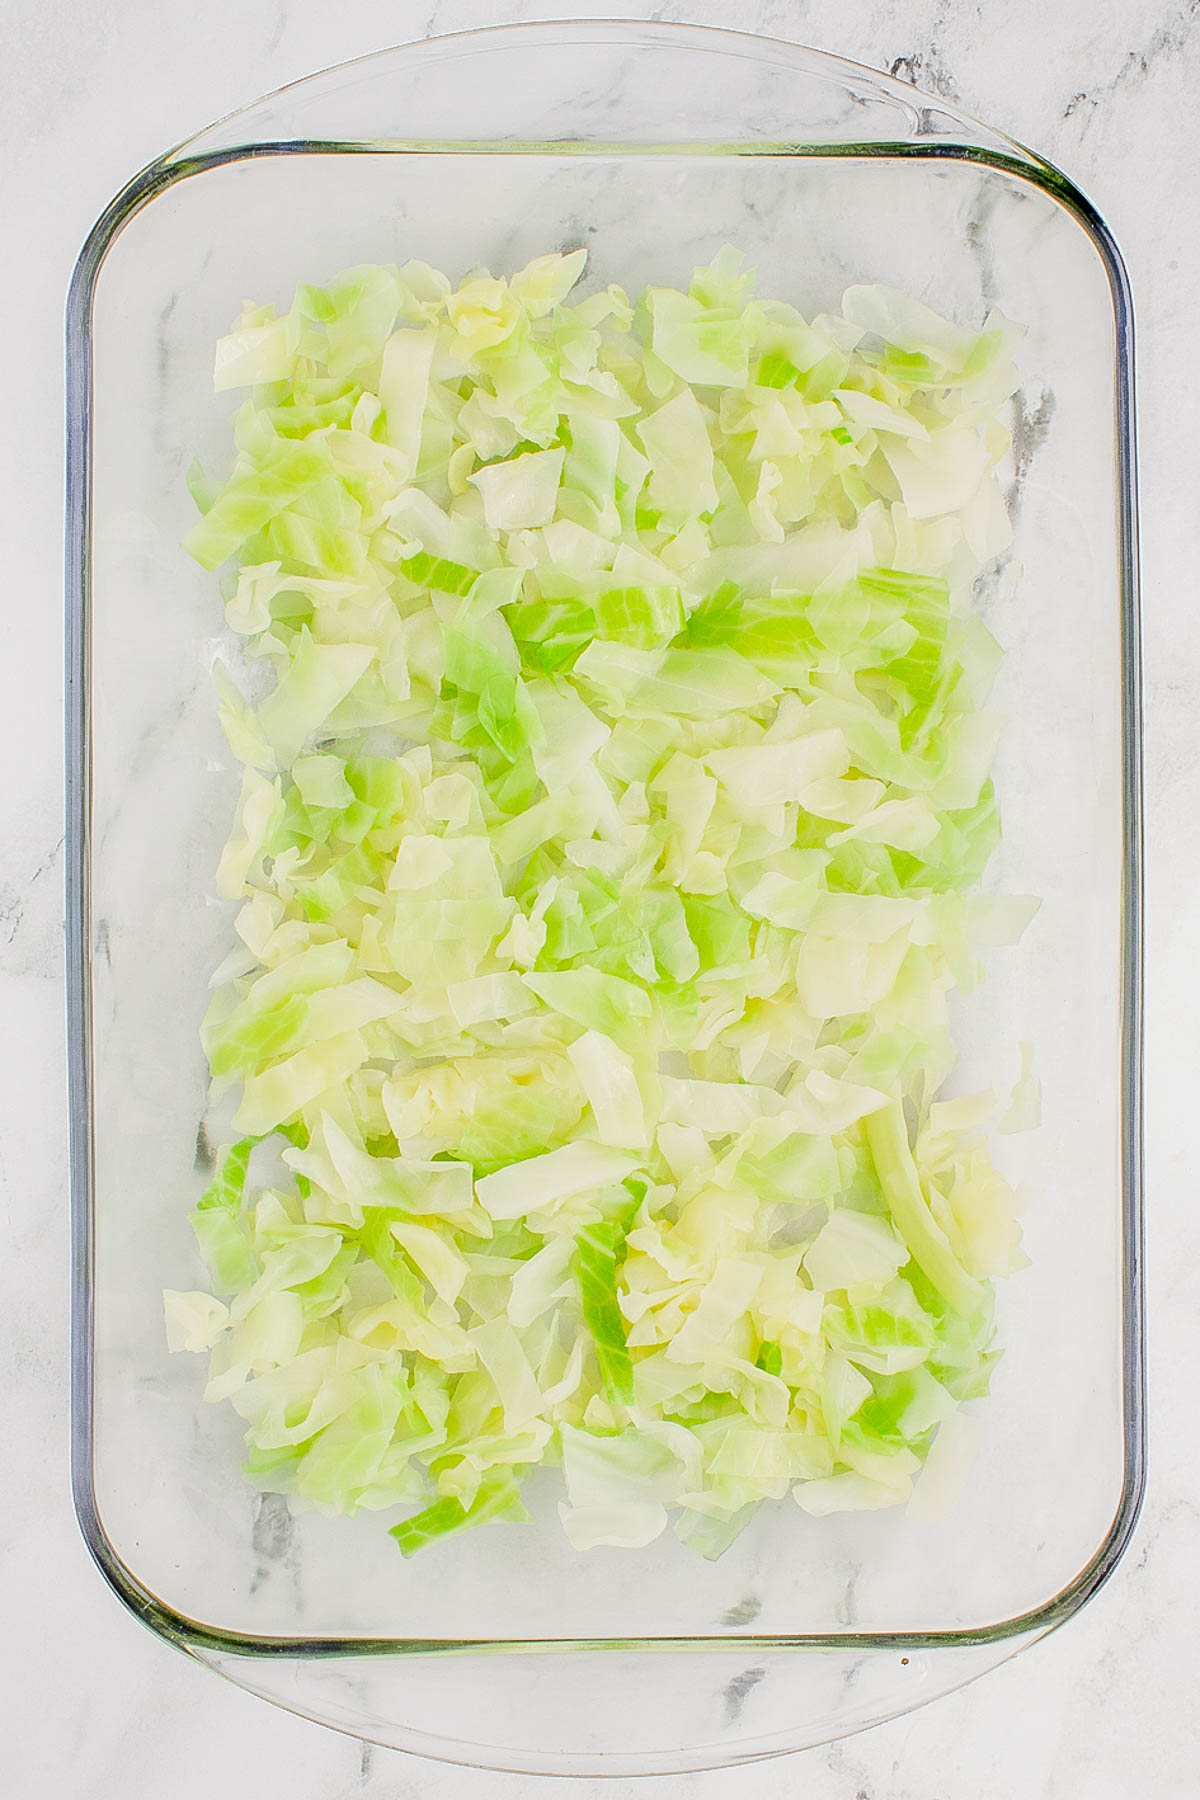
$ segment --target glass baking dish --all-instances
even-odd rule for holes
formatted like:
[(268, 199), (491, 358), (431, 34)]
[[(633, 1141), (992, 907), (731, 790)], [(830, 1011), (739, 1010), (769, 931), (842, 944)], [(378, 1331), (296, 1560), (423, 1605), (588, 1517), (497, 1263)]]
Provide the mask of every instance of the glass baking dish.
[[(68, 312), (68, 928), (74, 1247), (74, 1467), (77, 1510), (89, 1548), (121, 1599), (158, 1634), (270, 1699), (370, 1739), (482, 1766), (611, 1774), (704, 1767), (800, 1747), (873, 1723), (961, 1683), (1061, 1622), (1095, 1593), (1129, 1541), (1142, 1486), (1139, 1134), (1139, 706), (1130, 296), (1118, 249), (1086, 198), (1043, 160), (913, 89), (819, 52), (725, 31), (621, 21), (498, 27), (385, 51), (272, 94), (159, 158), (116, 198), (92, 231), (77, 266)], [(193, 515), (183, 476), (192, 457), (223, 467), (228, 410), (211, 397), (211, 347), (244, 298), (285, 300), (294, 285), (356, 263), (419, 256), (457, 275), (481, 262), (503, 272), (548, 249), (587, 244), (592, 281), (680, 283), (728, 238), (759, 268), (762, 292), (820, 311), (852, 281), (887, 281), (970, 323), (994, 305), (1026, 327), (1007, 488), (1021, 579), (983, 581), (979, 609), (1007, 651), (995, 702), (1009, 717), (996, 772), (1006, 827), (988, 884), (1043, 896), (1039, 920), (958, 1013), (965, 1079), (993, 1080), (1021, 1038), (1037, 1044), (1045, 1124), (1005, 1148), (1005, 1171), (1035, 1192), (1024, 1226), (1031, 1266), (999, 1296), (1000, 1362), (979, 1455), (954, 1518), (939, 1528), (899, 1512), (806, 1520), (791, 1505), (772, 1508), (714, 1565), (673, 1544), (575, 1555), (558, 1535), (551, 1497), (534, 1505), (535, 1527), (491, 1527), (402, 1561), (381, 1518), (297, 1518), (242, 1483), (236, 1419), (201, 1403), (200, 1363), (165, 1352), (160, 1289), (200, 1275), (186, 1217), (205, 1180), (195, 1150), (207, 1079), (197, 1034), (209, 972), (228, 947), (231, 910), (208, 898), (238, 779), (216, 723), (209, 674), (222, 629), (214, 585), (178, 548)]]

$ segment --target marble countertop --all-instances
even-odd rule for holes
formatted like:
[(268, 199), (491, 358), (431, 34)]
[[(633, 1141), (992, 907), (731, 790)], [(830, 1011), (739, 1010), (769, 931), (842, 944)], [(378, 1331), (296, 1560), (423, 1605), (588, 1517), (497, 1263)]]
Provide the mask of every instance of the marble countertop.
[[(77, 0), (6, 0), (0, 93), (0, 180), (8, 259), (0, 300), (6, 358), (0, 456), (8, 627), (0, 673), (4, 742), (0, 884), (0, 1014), (3, 1018), (0, 1149), (0, 1356), (3, 1362), (0, 1559), (6, 1618), (0, 1678), (7, 1705), (0, 1769), (12, 1794), (78, 1800), (200, 1800), (218, 1791), (229, 1800), (445, 1800), (633, 1792), (634, 1785), (480, 1774), (373, 1750), (266, 1706), (165, 1649), (119, 1608), (89, 1563), (71, 1514), (66, 1475), (66, 1203), (61, 950), (60, 312), (71, 264), (89, 224), (114, 191), (159, 150), (262, 90), (392, 42), (498, 19), (590, 15), (599, 5), (561, 0), (362, 0), (337, 8), (311, 0), (212, 0), (196, 8), (139, 0), (83, 7)], [(854, 1739), (741, 1772), (664, 1779), (654, 1794), (858, 1800), (1188, 1800), (1200, 1792), (1199, 1660), (1191, 1600), (1200, 1563), (1200, 1453), (1192, 1424), (1200, 1235), (1188, 1125), (1196, 1110), (1198, 833), (1193, 829), (1200, 656), (1191, 547), (1200, 459), (1200, 366), (1192, 342), (1200, 261), (1200, 141), (1193, 124), (1200, 70), (1200, 0), (987, 0), (691, 0), (654, 6), (625, 0), (629, 15), (735, 25), (835, 50), (951, 98), (1057, 161), (1087, 190), (1113, 226), (1130, 265), (1139, 315), (1148, 778), (1147, 1180), (1150, 1278), (1151, 1480), (1137, 1539), (1105, 1591), (1066, 1628), (965, 1691)]]

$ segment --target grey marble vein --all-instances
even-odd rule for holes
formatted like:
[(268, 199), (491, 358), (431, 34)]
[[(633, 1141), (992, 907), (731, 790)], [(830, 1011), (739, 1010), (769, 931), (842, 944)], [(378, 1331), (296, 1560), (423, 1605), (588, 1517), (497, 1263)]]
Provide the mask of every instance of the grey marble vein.
[(1163, 64), (1178, 57), (1192, 43), (1200, 10), (1200, 0), (1188, 0), (1185, 5), (1177, 9), (1135, 47), (1126, 50), (1113, 73), (1072, 93), (1063, 109), (1064, 121), (1082, 113), (1085, 130), (1096, 110), (1107, 105), (1126, 90), (1138, 88), (1159, 71)]

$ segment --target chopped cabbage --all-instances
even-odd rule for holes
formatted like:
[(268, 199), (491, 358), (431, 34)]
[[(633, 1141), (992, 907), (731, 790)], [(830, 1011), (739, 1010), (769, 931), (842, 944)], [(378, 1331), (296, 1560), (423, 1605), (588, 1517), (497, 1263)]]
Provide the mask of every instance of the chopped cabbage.
[(168, 1345), (211, 1355), (207, 1397), (230, 1401), (246, 1425), (249, 1481), (327, 1514), (388, 1511), (403, 1554), (485, 1521), (527, 1519), (521, 1485), (540, 1464), (561, 1464), (570, 1544), (642, 1547), (669, 1525), (702, 1555), (719, 1556), (763, 1504), (792, 1495), (808, 1516), (905, 1502), (933, 1517), (959, 1479), (993, 1360), (993, 1280), (1023, 1266), (1014, 1194), (988, 1156), (984, 1132), (1036, 1126), (1040, 1097), (1027, 1046), (1013, 1096), (938, 1097), (953, 1068), (950, 997), (981, 978), (980, 950), (1017, 941), (1037, 901), (971, 894), (1000, 833), (990, 770), (1001, 721), (980, 709), (1001, 651), (970, 609), (971, 582), (1009, 536), (994, 469), (1008, 442), (996, 412), (1015, 387), (1012, 326), (995, 314), (973, 332), (886, 287), (851, 287), (840, 319), (755, 300), (753, 276), (727, 247), (688, 286), (571, 299), (586, 253), (541, 256), (508, 279), (477, 270), (457, 287), (426, 264), (353, 268), (276, 313), (250, 305), (216, 349), (215, 387), (244, 390), (228, 480), (188, 475), (203, 514), (186, 542), (206, 569), (237, 561), (225, 591), (243, 668), (217, 670), (221, 721), (245, 773), (215, 888), (241, 909), (201, 1032), (217, 1096), (237, 1084), (235, 1131), (191, 1217), (214, 1291), (166, 1293)]

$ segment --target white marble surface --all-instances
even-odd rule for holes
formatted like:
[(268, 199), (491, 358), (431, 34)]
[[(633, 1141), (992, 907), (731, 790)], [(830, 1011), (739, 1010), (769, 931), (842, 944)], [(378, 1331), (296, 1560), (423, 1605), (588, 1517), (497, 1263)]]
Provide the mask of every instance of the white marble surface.
[[(264, 89), (387, 43), (498, 18), (590, 14), (598, 5), (513, 0), (495, 12), (484, 0), (211, 0), (195, 8), (154, 0), (6, 0), (0, 20), (0, 185), (7, 257), (0, 299), (5, 350), (0, 470), (7, 634), (0, 672), (4, 742), (0, 880), (0, 1107), (0, 1419), (0, 1591), (4, 1592), (0, 1785), (23, 1800), (197, 1799), (217, 1791), (230, 1800), (451, 1800), (633, 1791), (633, 1783), (563, 1783), (472, 1773), (374, 1751), (266, 1707), (167, 1651), (126, 1617), (89, 1565), (71, 1516), (66, 1480), (66, 1217), (60, 947), (60, 314), (71, 261), (93, 216), (128, 175), (164, 146)], [(993, 0), (698, 0), (652, 8), (626, 0), (626, 13), (736, 25), (808, 42), (911, 77), (1043, 151), (1081, 181), (1114, 226), (1131, 266), (1139, 308), (1149, 788), (1148, 1174), (1152, 1463), (1149, 1497), (1134, 1547), (1106, 1590), (1069, 1627), (967, 1691), (845, 1743), (739, 1773), (667, 1779), (648, 1792), (720, 1800), (737, 1795), (843, 1800), (1187, 1800), (1200, 1793), (1199, 1653), (1194, 1625), (1200, 1486), (1193, 1376), (1200, 1243), (1188, 1127), (1195, 1110), (1198, 1011), (1194, 719), (1200, 697), (1193, 544), (1200, 408), (1193, 301), (1200, 275), (1200, 142), (1193, 126), (1200, 48), (1199, 0)]]

